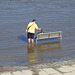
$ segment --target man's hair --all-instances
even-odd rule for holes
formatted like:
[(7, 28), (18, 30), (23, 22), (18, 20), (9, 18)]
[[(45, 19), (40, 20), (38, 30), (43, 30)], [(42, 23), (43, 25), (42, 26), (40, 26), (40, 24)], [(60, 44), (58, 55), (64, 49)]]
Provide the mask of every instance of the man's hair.
[(37, 20), (33, 19), (32, 22), (36, 21)]

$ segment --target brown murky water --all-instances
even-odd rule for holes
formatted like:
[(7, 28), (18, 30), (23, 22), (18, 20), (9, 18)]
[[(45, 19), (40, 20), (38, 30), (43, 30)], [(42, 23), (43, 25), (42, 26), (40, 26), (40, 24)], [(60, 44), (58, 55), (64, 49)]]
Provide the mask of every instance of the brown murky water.
[[(0, 0), (0, 64), (1, 66), (12, 65), (24, 65), (32, 63), (49, 62), (50, 62), (54, 61), (58, 59), (60, 60), (60, 58), (65, 59), (75, 58), (75, 0)], [(37, 24), (38, 26), (43, 28), (44, 32), (49, 32), (62, 31), (63, 33), (63, 39), (61, 44), (61, 42), (49, 43), (43, 43), (32, 46), (33, 45), (27, 45), (25, 29), (27, 25), (34, 17), (37, 21)], [(36, 32), (37, 34), (37, 31)]]

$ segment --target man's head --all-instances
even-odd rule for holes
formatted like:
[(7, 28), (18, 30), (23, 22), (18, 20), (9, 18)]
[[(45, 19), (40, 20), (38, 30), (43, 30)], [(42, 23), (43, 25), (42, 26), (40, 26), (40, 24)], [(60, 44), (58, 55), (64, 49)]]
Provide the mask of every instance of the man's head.
[(33, 19), (32, 22), (35, 22), (37, 20)]

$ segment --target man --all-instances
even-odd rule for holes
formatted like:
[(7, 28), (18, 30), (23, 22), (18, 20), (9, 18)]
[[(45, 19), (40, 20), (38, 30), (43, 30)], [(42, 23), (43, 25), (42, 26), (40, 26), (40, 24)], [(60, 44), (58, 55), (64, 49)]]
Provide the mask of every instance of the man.
[(38, 28), (37, 23), (36, 25), (36, 20), (34, 18), (33, 21), (29, 23), (26, 29), (28, 41), (28, 44), (30, 44), (30, 39), (32, 44), (34, 43), (34, 39), (35, 29), (37, 30), (41, 30), (41, 28)]

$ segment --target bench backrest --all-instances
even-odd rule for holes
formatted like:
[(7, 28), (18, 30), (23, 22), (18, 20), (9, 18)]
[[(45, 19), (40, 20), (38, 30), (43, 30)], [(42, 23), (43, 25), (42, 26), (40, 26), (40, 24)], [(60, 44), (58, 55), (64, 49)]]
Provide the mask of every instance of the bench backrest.
[(61, 39), (62, 35), (62, 32), (60, 31), (56, 32), (52, 32), (48, 33), (41, 33), (37, 35), (37, 40), (42, 39), (51, 38), (60, 37)]

